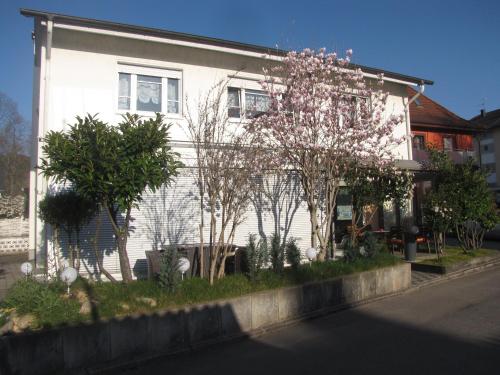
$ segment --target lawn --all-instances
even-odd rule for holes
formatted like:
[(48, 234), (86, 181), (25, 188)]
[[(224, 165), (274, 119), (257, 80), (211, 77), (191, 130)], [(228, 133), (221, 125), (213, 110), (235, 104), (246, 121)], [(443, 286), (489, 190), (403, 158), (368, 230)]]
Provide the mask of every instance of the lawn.
[[(243, 274), (229, 275), (217, 281), (211, 286), (206, 279), (192, 278), (184, 280), (174, 292), (168, 292), (155, 281), (139, 280), (128, 284), (104, 282), (90, 282), (82, 278), (78, 279), (71, 287), (71, 297), (66, 296), (65, 287), (61, 282), (42, 283), (31, 280), (21, 280), (12, 287), (4, 301), (0, 305), (1, 312), (22, 315), (30, 314), (33, 318), (33, 322), (29, 327), (34, 329), (108, 318), (133, 314), (147, 313), (163, 309), (180, 307), (210, 301), (235, 297), (255, 292), (300, 284), (312, 281), (319, 281), (349, 274), (397, 264), (399, 260), (390, 254), (382, 253), (372, 258), (361, 258), (353, 261), (317, 262), (302, 265), (295, 270), (288, 268), (280, 275), (267, 270), (261, 272), (255, 280), (251, 280)], [(81, 313), (80, 309), (84, 300), (89, 300), (91, 308), (89, 312)]]
[(492, 256), (500, 254), (500, 251), (496, 250), (488, 249), (479, 249), (471, 252), (465, 253), (462, 248), (455, 246), (447, 246), (444, 252), (444, 255), (438, 259), (437, 258), (431, 259), (426, 259), (418, 262), (418, 263), (434, 265), (445, 266), (449, 266), (458, 263), (465, 262), (474, 258), (489, 256)]

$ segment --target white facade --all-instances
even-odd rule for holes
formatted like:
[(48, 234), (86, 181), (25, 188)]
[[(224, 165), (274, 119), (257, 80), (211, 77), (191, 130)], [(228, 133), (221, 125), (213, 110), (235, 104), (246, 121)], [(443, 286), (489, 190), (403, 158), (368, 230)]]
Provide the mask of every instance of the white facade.
[[(86, 26), (70, 24), (63, 19), (48, 21), (41, 17), (35, 17), (35, 61), (33, 115), (34, 132), (30, 211), (30, 249), (39, 266), (43, 266), (48, 237), (45, 226), (37, 217), (37, 205), (47, 192), (48, 184), (34, 169), (41, 156), (41, 139), (50, 130), (65, 130), (77, 115), (98, 114), (101, 120), (117, 124), (125, 111), (119, 108), (119, 73), (129, 74), (131, 86), (130, 102), (136, 103), (137, 93), (134, 88), (139, 76), (153, 76), (162, 78), (162, 109), (168, 122), (172, 122), (171, 137), (175, 150), (181, 154), (184, 162), (189, 165), (192, 148), (188, 141), (186, 123), (183, 115), (188, 101), (190, 108), (196, 108), (196, 100), (219, 80), (234, 76), (231, 86), (246, 89), (255, 90), (260, 88), (258, 80), (262, 78), (262, 68), (270, 61), (262, 58), (263, 54), (234, 47), (189, 40), (147, 35), (126, 30), (110, 30), (92, 25)], [(162, 244), (198, 242), (198, 228), (199, 204), (191, 170), (186, 168), (173, 186), (154, 195), (146, 194), (141, 209), (133, 212), (132, 229), (128, 245), (131, 268), (142, 271), (145, 266), (145, 252)], [(265, 232), (269, 236), (275, 229), (274, 217), (266, 211), (260, 216), (251, 208), (236, 237), (236, 244), (245, 245), (249, 233)], [(309, 217), (305, 204), (292, 204), (294, 211), (289, 236), (297, 238), (302, 249), (308, 248), (310, 241)], [(405, 85), (416, 83), (387, 77), (385, 87), (390, 93), (386, 114), (404, 114), (407, 101)], [(108, 249), (103, 265), (114, 275), (119, 276), (119, 265), (111, 234), (111, 228), (104, 226), (102, 244)], [(168, 113), (165, 101), (169, 94), (166, 87), (169, 79), (176, 80), (178, 87), (178, 113)], [(84, 250), (89, 260), (85, 265), (91, 273), (95, 272), (90, 244), (84, 242)], [(393, 151), (399, 159), (409, 160), (407, 144), (403, 144)], [(400, 135), (407, 135), (409, 124), (403, 123), (395, 130)], [(93, 233), (91, 224), (87, 233)], [(132, 103), (131, 110), (137, 109)], [(148, 112), (137, 112), (144, 115)]]

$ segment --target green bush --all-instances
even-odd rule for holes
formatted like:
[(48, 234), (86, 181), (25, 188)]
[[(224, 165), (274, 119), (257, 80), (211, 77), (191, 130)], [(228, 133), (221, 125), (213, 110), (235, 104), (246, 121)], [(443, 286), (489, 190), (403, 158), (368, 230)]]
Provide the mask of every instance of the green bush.
[(299, 267), (301, 260), (301, 256), (300, 249), (298, 248), (296, 239), (292, 238), (291, 238), (287, 241), (286, 246), (286, 257), (287, 261), (291, 266), (293, 269), (297, 269)]
[(248, 240), (246, 250), (246, 258), (248, 271), (247, 274), (251, 280), (255, 280), (262, 269), (266, 264), (268, 260), (267, 244), (265, 240), (258, 241), (257, 243), (255, 234), (250, 234)]
[(59, 284), (40, 283), (32, 279), (20, 280), (13, 285), (2, 303), (2, 307), (9, 309), (14, 309), (18, 315), (33, 314), (36, 319), (36, 325), (40, 327), (51, 326), (63, 322), (67, 323), (80, 321), (83, 317), (79, 313), (80, 306), (77, 301), (63, 297), (65, 295), (61, 291)]
[(276, 273), (282, 273), (284, 268), (284, 262), (285, 258), (284, 253), (285, 250), (283, 244), (282, 244), (280, 235), (278, 233), (274, 233), (271, 238), (271, 242), (270, 257), (272, 270)]
[(159, 279), (160, 285), (170, 292), (175, 291), (179, 284), (181, 280), (181, 275), (179, 269), (179, 256), (176, 247), (168, 247), (163, 253), (161, 259), (159, 275)]

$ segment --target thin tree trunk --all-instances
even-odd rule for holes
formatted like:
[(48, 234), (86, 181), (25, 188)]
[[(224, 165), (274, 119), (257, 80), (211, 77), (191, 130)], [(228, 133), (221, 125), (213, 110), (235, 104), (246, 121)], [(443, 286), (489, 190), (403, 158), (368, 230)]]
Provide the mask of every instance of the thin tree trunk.
[(129, 224), (131, 208), (128, 208), (126, 213), (125, 224), (122, 226), (118, 226), (116, 219), (111, 211), (111, 209), (108, 204), (104, 204), (109, 217), (117, 239), (117, 247), (122, 278), (123, 282), (128, 283), (133, 280), (128, 256), (126, 246), (127, 246), (128, 232), (128, 224)]
[(93, 248), (98, 268), (100, 274), (104, 274), (110, 281), (116, 283), (117, 281), (104, 267), (102, 260), (99, 254), (98, 246), (99, 236), (100, 238), (101, 218), (101, 210), (99, 209), (96, 215), (96, 226), (94, 238), (92, 242), (93, 242)]

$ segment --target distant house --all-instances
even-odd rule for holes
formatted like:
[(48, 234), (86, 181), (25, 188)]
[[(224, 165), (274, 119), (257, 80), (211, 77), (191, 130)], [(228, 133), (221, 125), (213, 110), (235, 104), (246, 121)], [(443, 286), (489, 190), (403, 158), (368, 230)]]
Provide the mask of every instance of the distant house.
[(479, 138), (479, 148), (481, 164), (482, 168), (489, 174), (487, 178), (490, 186), (495, 193), (495, 198), (497, 205), (500, 205), (500, 183), (499, 179), (500, 175), (500, 109), (498, 109), (493, 111), (487, 112), (483, 109), (478, 116), (473, 117), (470, 121), (477, 126), (483, 128), (484, 131)]
[[(30, 187), (30, 250), (39, 268), (43, 267), (47, 252), (51, 246), (47, 234), (50, 229), (37, 216), (38, 203), (50, 189), (50, 183), (37, 172), (36, 165), (40, 163), (42, 140), (49, 130), (57, 131), (67, 129), (77, 115), (98, 113), (102, 120), (117, 124), (124, 112), (132, 112), (151, 117), (155, 112), (163, 113), (167, 121), (173, 124), (171, 131), (172, 147), (179, 152), (186, 166), (193, 165), (194, 148), (186, 134), (186, 108), (188, 99), (190, 108), (197, 108), (196, 98), (221, 79), (232, 79), (226, 98), (231, 105), (230, 117), (246, 117), (263, 95), (259, 81), (264, 78), (262, 69), (269, 60), (280, 61), (287, 51), (243, 43), (150, 28), (23, 9), (22, 15), (34, 18), (33, 151)], [(143, 272), (146, 264), (145, 251), (171, 244), (183, 244), (197, 242), (200, 211), (195, 180), (189, 168), (185, 168), (172, 186), (152, 194), (145, 194), (139, 209), (133, 211), (134, 227), (127, 244), (131, 267), (138, 273)], [(277, 229), (282, 233), (286, 231), (296, 238), (302, 250), (310, 246), (311, 230), (307, 207), (293, 186), (285, 197), (295, 210), (292, 221), (286, 220), (284, 211), (276, 214), (257, 206), (249, 207), (245, 220), (236, 233), (236, 245), (245, 245), (249, 232), (270, 235)], [(423, 86), (433, 81), (368, 67), (361, 66), (367, 81), (377, 80), (380, 73), (384, 73), (385, 89), (390, 91), (385, 114), (407, 115), (408, 86)], [(104, 223), (100, 246), (105, 250), (104, 265), (114, 276), (119, 277), (119, 264), (111, 228)], [(411, 164), (411, 138), (408, 115), (395, 131), (407, 141), (394, 149), (395, 157), (402, 163)], [(89, 241), (82, 243), (85, 259), (82, 268), (92, 275), (96, 272), (96, 260)], [(340, 194), (337, 221), (348, 221), (351, 207), (348, 199)], [(92, 222), (83, 235), (92, 233)], [(279, 216), (285, 224), (277, 225)]]
[[(455, 163), (463, 163), (471, 157), (479, 162), (476, 137), (479, 128), (469, 121), (462, 118), (428, 97), (422, 94), (410, 104), (410, 112), (412, 140), (412, 156), (414, 160), (424, 164), (429, 160), (428, 149), (432, 147), (446, 152)], [(426, 192), (431, 188), (430, 176), (423, 173), (417, 174), (415, 180), (414, 202), (413, 203), (416, 222), (423, 225), (423, 203)], [(413, 88), (407, 87), (408, 97), (414, 96), (416, 92)]]

